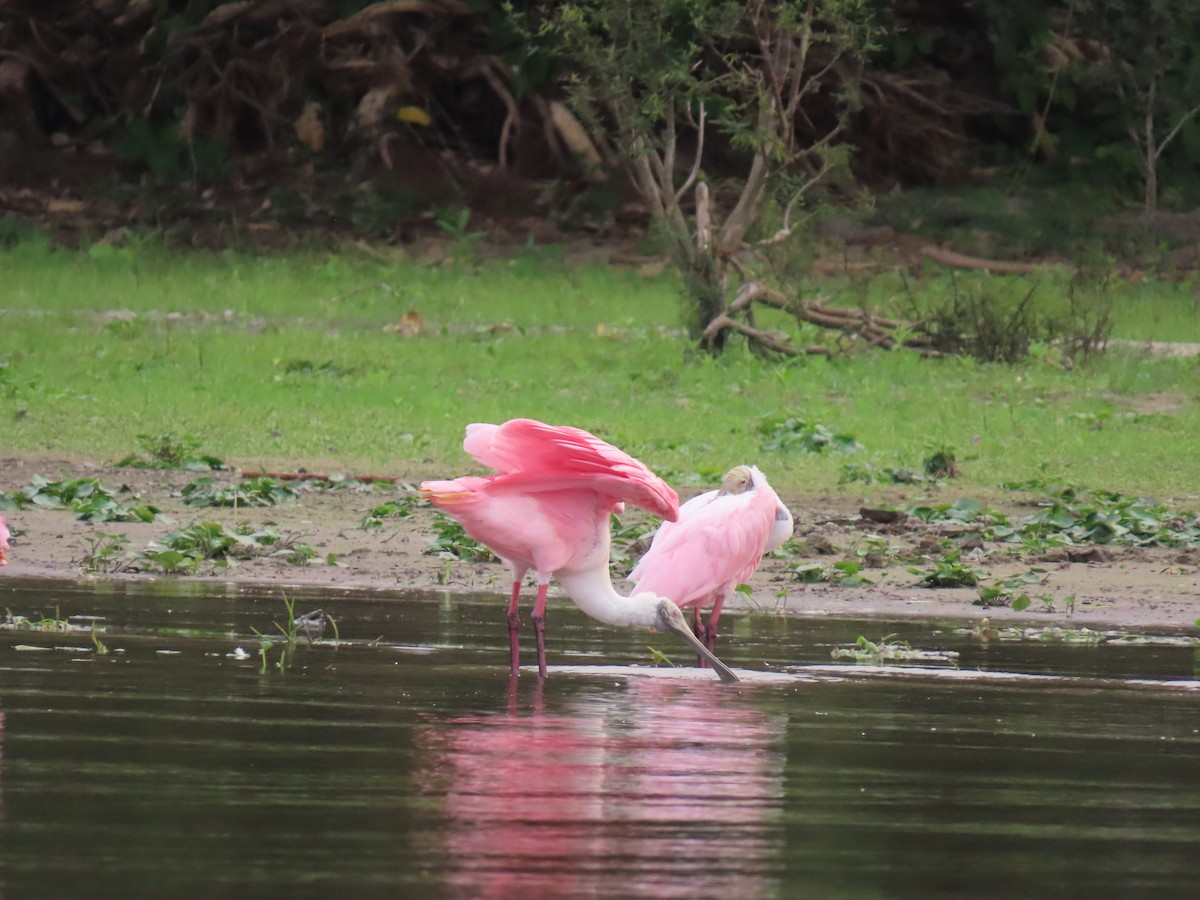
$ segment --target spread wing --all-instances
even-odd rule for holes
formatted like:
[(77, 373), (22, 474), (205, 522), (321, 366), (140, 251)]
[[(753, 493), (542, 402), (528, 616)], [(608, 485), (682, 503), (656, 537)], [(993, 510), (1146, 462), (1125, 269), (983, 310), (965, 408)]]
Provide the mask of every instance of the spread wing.
[(500, 474), (492, 478), (497, 487), (533, 492), (572, 489), (588, 489), (620, 501), (632, 503), (671, 522), (678, 517), (679, 507), (676, 492), (640, 461), (584, 430), (568, 426), (552, 426), (530, 419), (514, 419), (500, 425), (476, 423), (467, 426), (463, 449), (482, 464), (497, 470)]

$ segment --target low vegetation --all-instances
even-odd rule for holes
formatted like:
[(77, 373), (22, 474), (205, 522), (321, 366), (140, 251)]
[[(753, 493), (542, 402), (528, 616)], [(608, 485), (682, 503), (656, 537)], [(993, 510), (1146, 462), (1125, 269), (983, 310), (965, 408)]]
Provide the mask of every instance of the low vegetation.
[[(1035, 511), (1023, 515), (1007, 514), (970, 497), (935, 505), (910, 505), (903, 508), (863, 508), (858, 528), (865, 529), (842, 548), (826, 542), (810, 548), (794, 538), (775, 553), (788, 561), (782, 571), (783, 581), (853, 587), (877, 583), (890, 567), (902, 567), (915, 587), (938, 589), (974, 588), (976, 605), (987, 607), (1008, 606), (1017, 611), (1073, 611), (1075, 595), (1058, 595), (1047, 587), (1053, 578), (1050, 569), (1036, 564), (1039, 560), (1092, 561), (1109, 559), (1107, 547), (1200, 549), (1200, 517), (1193, 511), (1111, 491), (1086, 490), (1042, 477), (1028, 482), (1006, 484), (1006, 489), (1028, 495), (1018, 503)], [(895, 547), (885, 535), (870, 533), (870, 527), (885, 527), (889, 534), (904, 533), (908, 540)], [(1025, 570), (994, 575), (989, 569), (994, 564), (1009, 568), (1014, 561), (1025, 562)], [(812, 556), (824, 553), (842, 556), (832, 561), (813, 561)]]
[(847, 647), (836, 647), (830, 652), (834, 660), (847, 660), (862, 664), (879, 664), (889, 662), (928, 663), (948, 663), (956, 666), (959, 655), (957, 651), (947, 650), (928, 650), (913, 648), (909, 642), (896, 639), (896, 635), (888, 635), (875, 642), (860, 634), (854, 645)]
[(234, 485), (219, 485), (209, 476), (192, 481), (182, 489), (183, 502), (190, 507), (224, 507), (269, 506), (297, 498), (297, 492), (286, 484), (271, 477), (260, 477), (243, 480)]
[[(1190, 388), (1198, 366), (1193, 358), (1150, 355), (1134, 344), (1083, 360), (1045, 343), (1021, 361), (1005, 365), (831, 345), (835, 354), (767, 363), (733, 342), (719, 360), (693, 356), (687, 335), (664, 326), (677, 304), (673, 277), (559, 263), (561, 248), (533, 249), (507, 260), (438, 267), (335, 256), (268, 257), (177, 255), (144, 246), (124, 258), (54, 251), (32, 240), (6, 253), (6, 302), (0, 313), (0, 411), (8, 453), (61, 453), (129, 463), (277, 462), (289, 470), (332, 458), (341, 470), (443, 475), (469, 469), (461, 448), (463, 424), (525, 415), (586, 427), (639, 456), (678, 488), (709, 485), (733, 462), (755, 462), (784, 490), (859, 491), (864, 483), (931, 485), (952, 471), (925, 465), (939, 449), (950, 452), (956, 490), (992, 497), (1003, 482), (1029, 482), (1052, 464), (1073, 483), (1118, 486), (1127, 496), (1191, 496), (1197, 480), (1189, 434), (1200, 433), (1200, 413)], [(1200, 320), (1188, 285), (1148, 281), (1110, 289), (1114, 338), (1200, 340)], [(933, 271), (927, 276), (835, 276), (823, 286), (829, 294), (882, 309), (918, 298), (933, 304), (947, 284)], [(798, 345), (820, 338), (781, 317), (770, 326), (791, 329)], [(1065, 287), (1046, 275), (1036, 297), (1050, 303)], [(217, 482), (196, 480), (195, 499), (218, 500)], [(293, 487), (262, 484), (261, 498), (286, 499)], [(91, 502), (137, 507), (117, 492), (105, 499), (93, 488)], [(30, 502), (0, 482), (9, 503)], [(976, 276), (1008, 282), (1025, 276)]]
[(142, 448), (139, 453), (131, 454), (117, 461), (116, 466), (123, 467), (178, 469), (220, 470), (227, 468), (221, 459), (200, 451), (201, 441), (194, 436), (167, 433), (156, 435), (138, 434), (137, 439)]
[[(213, 522), (202, 522), (171, 531), (150, 542), (142, 549), (131, 549), (127, 535), (97, 532), (91, 540), (89, 550), (79, 562), (85, 571), (106, 573), (129, 572), (149, 572), (166, 575), (196, 575), (205, 570), (235, 566), (237, 560), (263, 556), (272, 556), (294, 564), (305, 565), (322, 559), (317, 551), (300, 540), (301, 535), (280, 531), (269, 524), (257, 529), (247, 523), (232, 527)], [(335, 566), (337, 559), (326, 557), (324, 563)]]
[[(1048, 493), (1032, 501), (1037, 510), (1025, 516), (1008, 516), (969, 497), (948, 504), (909, 507), (904, 511), (925, 523), (956, 523), (964, 526), (962, 533), (968, 532), (984, 540), (1020, 545), (1025, 550), (1042, 550), (1086, 544), (1105, 544), (1170, 547), (1200, 547), (1200, 518), (1195, 511), (1172, 509), (1160, 502), (1106, 490), (1086, 490), (1071, 486), (1052, 487)], [(1024, 490), (1044, 482), (1006, 483), (1009, 490)]]
[(425, 552), (448, 561), (459, 560), (476, 560), (483, 561), (496, 559), (490, 549), (470, 538), (460, 524), (452, 518), (438, 511), (434, 513), (431, 525), (432, 537)]
[(95, 478), (77, 478), (53, 482), (41, 475), (35, 475), (29, 484), (17, 490), (0, 494), (0, 510), (20, 510), (31, 506), (39, 508), (59, 508), (72, 511), (79, 520), (94, 522), (128, 522), (132, 521), (153, 522), (160, 511), (155, 506), (135, 502), (127, 505), (118, 500), (114, 491)]
[(392, 519), (406, 519), (411, 517), (416, 509), (429, 506), (428, 502), (423, 499), (420, 495), (410, 491), (398, 498), (387, 500), (373, 507), (368, 514), (361, 519), (359, 527), (365, 530), (383, 528), (385, 520)]

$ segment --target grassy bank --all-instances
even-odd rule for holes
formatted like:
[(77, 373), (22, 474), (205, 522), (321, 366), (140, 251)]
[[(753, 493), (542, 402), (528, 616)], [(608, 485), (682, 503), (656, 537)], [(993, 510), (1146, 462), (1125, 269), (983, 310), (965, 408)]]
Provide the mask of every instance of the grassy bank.
[[(735, 347), (718, 361), (696, 356), (678, 327), (678, 300), (670, 274), (646, 279), (631, 271), (565, 264), (552, 250), (526, 254), (512, 261), (443, 268), (334, 255), (278, 257), (179, 255), (130, 248), (66, 254), (28, 243), (0, 256), (0, 416), (3, 454), (71, 454), (104, 461), (135, 452), (140, 434), (193, 434), (206, 452), (243, 463), (431, 473), (467, 471), (460, 445), (463, 424), (525, 415), (589, 428), (634, 453), (678, 485), (709, 483), (730, 464), (753, 460), (786, 489), (835, 490), (848, 475), (918, 468), (938, 448), (956, 453), (963, 490), (988, 490), (1004, 482), (1051, 475), (1084, 485), (1171, 497), (1196, 496), (1200, 489), (1200, 459), (1193, 448), (1200, 429), (1200, 367), (1194, 359), (1154, 358), (1134, 348), (1071, 367), (1051, 347), (1016, 367), (956, 359), (924, 360), (904, 351), (768, 364)], [(1109, 291), (1117, 338), (1200, 342), (1200, 317), (1188, 286), (1146, 282)], [(829, 283), (835, 302), (900, 293), (889, 275), (865, 285)], [(860, 451), (808, 452), (816, 425), (858, 441)], [(933, 275), (906, 284), (904, 300), (945, 289), (945, 277)], [(410, 312), (416, 335), (384, 330)], [(886, 488), (854, 482), (844, 489), (869, 494)], [(1014, 294), (1026, 287), (993, 280)]]

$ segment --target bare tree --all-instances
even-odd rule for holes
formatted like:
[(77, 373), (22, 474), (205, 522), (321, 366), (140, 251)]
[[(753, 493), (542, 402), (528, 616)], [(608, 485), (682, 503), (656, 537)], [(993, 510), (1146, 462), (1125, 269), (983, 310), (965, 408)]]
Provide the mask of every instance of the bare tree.
[[(567, 45), (576, 68), (569, 79), (570, 99), (581, 119), (597, 134), (611, 135), (618, 155), (664, 233), (671, 256), (684, 278), (689, 328), (711, 353), (719, 353), (730, 330), (742, 332), (756, 348), (785, 353), (796, 353), (779, 335), (755, 329), (749, 312), (758, 299), (787, 307), (791, 300), (755, 260), (755, 249), (782, 244), (791, 238), (809, 192), (847, 159), (848, 149), (837, 144), (857, 103), (856, 90), (871, 33), (865, 0), (804, 0), (797, 2), (698, 0), (578, 0), (560, 6), (550, 26)], [(720, 172), (737, 174), (717, 182), (711, 159), (715, 148), (721, 153)], [(764, 225), (768, 208), (774, 216), (770, 228)]]

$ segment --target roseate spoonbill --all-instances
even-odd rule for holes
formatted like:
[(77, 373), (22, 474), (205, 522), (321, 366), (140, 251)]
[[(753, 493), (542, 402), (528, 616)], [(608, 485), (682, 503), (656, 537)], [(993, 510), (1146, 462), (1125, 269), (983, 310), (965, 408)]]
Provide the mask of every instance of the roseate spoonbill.
[(478, 423), (467, 425), (464, 451), (499, 473), (486, 477), (466, 476), (452, 480), (423, 482), (420, 489), (432, 502), (459, 521), (468, 535), (491, 548), (512, 573), (512, 591), (508, 614), (512, 675), (519, 673), (518, 604), (523, 577), (532, 568), (537, 576), (537, 595), (531, 619), (535, 633), (540, 677), (546, 674), (544, 631), (545, 608), (549, 580), (556, 578), (570, 598), (588, 615), (610, 625), (647, 627), (676, 633), (712, 664), (722, 681), (737, 681), (737, 677), (689, 629), (678, 606), (666, 598), (641, 591), (629, 598), (616, 593), (609, 578), (610, 516), (630, 502), (671, 521), (678, 516), (678, 497), (672, 489), (639, 461), (582, 429), (565, 426), (552, 426), (530, 419), (514, 419), (499, 425)]
[(3, 517), (0, 517), (0, 566), (7, 565), (6, 553), (9, 547), (10, 532)]
[[(793, 518), (758, 467), (739, 465), (726, 472), (720, 489), (697, 496), (681, 506), (678, 520), (661, 524), (650, 547), (628, 577), (638, 591), (668, 597), (682, 608), (692, 607), (695, 632), (711, 652), (715, 647), (718, 620), (724, 603), (740, 583), (746, 582), (758, 567), (764, 554), (782, 545), (793, 533)], [(706, 627), (701, 628), (700, 608), (711, 604), (713, 608)]]

